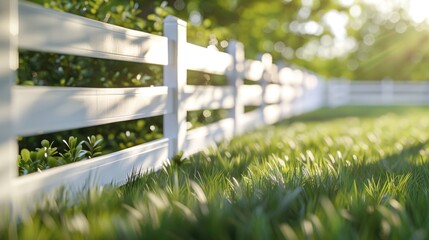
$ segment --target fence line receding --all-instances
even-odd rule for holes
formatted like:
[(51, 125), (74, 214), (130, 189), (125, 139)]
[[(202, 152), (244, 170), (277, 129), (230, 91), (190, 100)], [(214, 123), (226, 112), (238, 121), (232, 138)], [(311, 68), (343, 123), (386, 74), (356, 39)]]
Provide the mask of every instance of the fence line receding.
[[(186, 43), (186, 22), (170, 16), (164, 20), (164, 36), (158, 36), (88, 19), (74, 15), (44, 8), (30, 3), (10, 1), (1, 1), (2, 20), (11, 24), (3, 24), (0, 33), (0, 86), (0, 114), (0, 151), (2, 155), (0, 181), (0, 200), (12, 198), (16, 201), (47, 192), (62, 185), (78, 190), (85, 186), (124, 183), (131, 172), (137, 170), (159, 169), (173, 156), (181, 151), (188, 155), (198, 152), (214, 144), (265, 124), (271, 124), (292, 115), (315, 109), (324, 104), (323, 84), (318, 77), (302, 70), (274, 65), (270, 54), (264, 54), (257, 60), (244, 59), (244, 46), (238, 42), (230, 41), (227, 53)], [(164, 138), (95, 158), (18, 177), (16, 162), (17, 156), (16, 137), (84, 127), (162, 115), (164, 119)], [(164, 87), (124, 88), (31, 87), (11, 86), (14, 81), (17, 46), (22, 49), (132, 62), (155, 64), (164, 66)], [(187, 131), (186, 120), (187, 111), (222, 108), (230, 110), (228, 117), (212, 124)], [(227, 76), (229, 86), (194, 86), (186, 84), (187, 70)], [(249, 105), (258, 106), (255, 110), (245, 113), (244, 107)], [(258, 85), (243, 85), (244, 79), (255, 81)], [(19, 7), (19, 14), (6, 10)], [(19, 21), (19, 35), (14, 27)]]

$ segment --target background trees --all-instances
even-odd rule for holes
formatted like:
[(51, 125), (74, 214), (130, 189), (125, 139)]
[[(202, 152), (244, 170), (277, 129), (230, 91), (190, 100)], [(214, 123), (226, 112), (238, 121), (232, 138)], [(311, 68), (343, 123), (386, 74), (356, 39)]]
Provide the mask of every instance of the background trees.
[[(157, 34), (162, 33), (162, 22), (165, 15), (172, 14), (189, 22), (188, 38), (190, 42), (206, 46), (213, 45), (222, 50), (226, 48), (230, 39), (237, 39), (246, 45), (246, 54), (250, 59), (262, 52), (270, 52), (275, 60), (309, 69), (326, 77), (344, 77), (354, 79), (381, 79), (385, 78), (418, 80), (429, 78), (423, 62), (429, 57), (424, 43), (429, 33), (424, 23), (415, 23), (416, 19), (407, 9), (409, 0), (388, 1), (384, 0), (375, 1), (357, 0), (276, 0), (272, 1), (256, 0), (168, 0), (164, 1), (160, 0), (96, 0), (92, 1), (64, 0), (31, 0), (44, 6), (85, 16), (97, 20)], [(125, 86), (139, 85), (135, 79)], [(26, 75), (19, 78), (29, 79)]]

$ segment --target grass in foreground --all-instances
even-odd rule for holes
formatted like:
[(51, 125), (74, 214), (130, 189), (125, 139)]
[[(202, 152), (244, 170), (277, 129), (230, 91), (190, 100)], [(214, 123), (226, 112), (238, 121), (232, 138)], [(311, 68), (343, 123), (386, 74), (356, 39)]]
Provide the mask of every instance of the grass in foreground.
[[(288, 120), (280, 124), (262, 129), (220, 145), (218, 149), (196, 155), (180, 164), (174, 164), (157, 173), (152, 173), (130, 179), (128, 184), (120, 188), (91, 189), (80, 197), (77, 204), (72, 204), (60, 194), (57, 199), (44, 202), (31, 217), (22, 219), (17, 226), (17, 236), (21, 239), (114, 239), (122, 238), (167, 239), (422, 239), (428, 238), (429, 220), (428, 200), (429, 178), (428, 156), (429, 152), (429, 108), (366, 108), (348, 107), (335, 109), (325, 109)], [(13, 231), (7, 231), (12, 226), (0, 222), (2, 238), (13, 238)]]

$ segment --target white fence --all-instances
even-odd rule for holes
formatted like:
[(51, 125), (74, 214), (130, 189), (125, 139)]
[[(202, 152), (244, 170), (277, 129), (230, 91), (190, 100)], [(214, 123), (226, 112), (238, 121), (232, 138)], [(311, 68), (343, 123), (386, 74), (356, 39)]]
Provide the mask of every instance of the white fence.
[(394, 81), (390, 80), (374, 81), (358, 81), (336, 80), (327, 81), (327, 102), (329, 106), (354, 105), (368, 106), (369, 105), (429, 105), (429, 81)]
[[(262, 125), (274, 123), (284, 118), (320, 107), (324, 102), (323, 82), (315, 76), (297, 69), (281, 68), (272, 63), (271, 55), (265, 54), (258, 60), (245, 60), (242, 43), (230, 42), (227, 54), (187, 43), (186, 36), (186, 23), (174, 17), (166, 17), (164, 24), (164, 36), (157, 36), (104, 23), (69, 14), (43, 8), (36, 5), (8, 0), (1, 1), (0, 60), (0, 200), (12, 198), (16, 201), (41, 194), (63, 185), (73, 190), (81, 189), (85, 185), (99, 185), (124, 182), (129, 174), (134, 170), (158, 169), (182, 149), (188, 155), (200, 151), (218, 142)], [(164, 116), (164, 138), (110, 154), (20, 177), (17, 176), (17, 149), (16, 136), (28, 136), (42, 133), (97, 125), (160, 115)], [(121, 60), (164, 65), (164, 86), (143, 88), (123, 88), (117, 89), (91, 88), (27, 87), (14, 86), (18, 48), (115, 60)], [(229, 108), (229, 117), (211, 125), (187, 131), (186, 124), (187, 110)], [(191, 86), (186, 84), (188, 69), (214, 74), (227, 75), (229, 86)], [(255, 110), (244, 114), (244, 108), (248, 105), (260, 106)], [(259, 85), (243, 85), (243, 79), (255, 81)]]

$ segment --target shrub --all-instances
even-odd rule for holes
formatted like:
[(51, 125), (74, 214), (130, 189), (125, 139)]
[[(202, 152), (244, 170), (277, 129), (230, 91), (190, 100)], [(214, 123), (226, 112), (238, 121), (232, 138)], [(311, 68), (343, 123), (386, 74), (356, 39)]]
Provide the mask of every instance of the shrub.
[(55, 142), (50, 142), (45, 139), (41, 141), (41, 147), (31, 151), (25, 148), (21, 149), (18, 159), (19, 175), (25, 175), (36, 171), (40, 171), (65, 164), (79, 161), (101, 155), (102, 151), (102, 143), (103, 139), (100, 135), (96, 136), (93, 135), (87, 138), (88, 140), (78, 142), (77, 138), (73, 136), (69, 137), (68, 141), (63, 140), (63, 143), (67, 146), (63, 153), (58, 153), (58, 148), (53, 146)]

